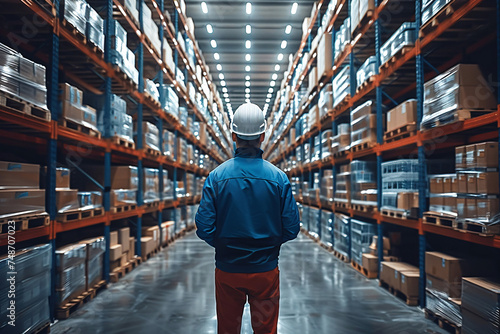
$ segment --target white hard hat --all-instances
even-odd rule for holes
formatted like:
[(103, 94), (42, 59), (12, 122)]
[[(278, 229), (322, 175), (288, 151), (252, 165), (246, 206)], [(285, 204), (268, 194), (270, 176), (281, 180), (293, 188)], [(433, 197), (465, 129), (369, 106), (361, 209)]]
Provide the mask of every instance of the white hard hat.
[(266, 128), (266, 123), (263, 112), (257, 105), (250, 103), (245, 103), (238, 107), (235, 113), (234, 113), (231, 125), (231, 130), (240, 138), (244, 140), (253, 140), (259, 138), (260, 135), (265, 132)]

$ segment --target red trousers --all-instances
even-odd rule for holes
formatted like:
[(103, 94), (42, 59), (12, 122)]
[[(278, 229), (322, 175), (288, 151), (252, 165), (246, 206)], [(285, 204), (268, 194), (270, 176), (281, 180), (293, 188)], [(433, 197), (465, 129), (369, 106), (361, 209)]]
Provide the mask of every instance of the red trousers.
[(244, 307), (248, 295), (248, 301), (250, 305), (251, 319), (252, 327), (255, 334), (277, 334), (277, 324), (278, 320), (280, 292), (279, 287), (279, 271), (276, 267), (274, 270), (268, 272), (247, 274), (241, 273), (229, 273), (216, 269), (215, 276), (217, 312), (218, 334), (240, 334)]

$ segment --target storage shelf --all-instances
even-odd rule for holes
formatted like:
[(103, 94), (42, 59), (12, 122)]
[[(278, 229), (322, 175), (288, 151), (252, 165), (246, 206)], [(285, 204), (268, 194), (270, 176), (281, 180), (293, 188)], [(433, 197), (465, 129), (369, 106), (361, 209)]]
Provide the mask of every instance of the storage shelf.
[[(17, 243), (33, 239), (45, 237), (49, 237), (50, 233), (50, 226), (43, 226), (41, 227), (33, 228), (16, 232), (14, 236), (15, 238), (15, 242)], [(8, 233), (0, 234), (0, 246), (6, 246), (8, 243), (8, 235)]]

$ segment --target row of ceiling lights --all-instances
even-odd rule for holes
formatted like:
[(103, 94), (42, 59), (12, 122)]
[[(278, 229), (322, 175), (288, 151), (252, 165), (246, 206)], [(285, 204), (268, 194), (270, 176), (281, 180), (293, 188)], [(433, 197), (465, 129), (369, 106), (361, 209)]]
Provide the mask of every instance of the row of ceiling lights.
[[(223, 73), (219, 73), (219, 77), (222, 88), (223, 96), (225, 100), (227, 109), (232, 117), (233, 114), (232, 105), (231, 105), (225, 80)], [(266, 113), (269, 107), (269, 103), (272, 97), (278, 74), (275, 72), (272, 76), (272, 80), (270, 83), (270, 87), (267, 94), (263, 112)], [(250, 103), (250, 75), (245, 75), (245, 101)], [(252, 11), (252, 6), (251, 2), (247, 2), (245, 6), (246, 13), (250, 15)], [(298, 3), (294, 2), (290, 11), (292, 15), (296, 14), (298, 7)], [(208, 14), (208, 7), (206, 2), (201, 2), (201, 6), (203, 13)], [(208, 33), (211, 34), (214, 32), (213, 26), (207, 23), (206, 28)], [(245, 27), (246, 34), (250, 35), (252, 31), (251, 25), (247, 24)], [(291, 33), (292, 29), (292, 25), (287, 25), (285, 29), (285, 34), (287, 35)], [(245, 41), (245, 49), (251, 49), (251, 42), (249, 39)], [(217, 43), (214, 38), (210, 42), (212, 48), (217, 49)], [(284, 40), (281, 43), (281, 49), (286, 49), (288, 41)], [(244, 58), (247, 62), (251, 61), (251, 54), (247, 53)], [(215, 51), (214, 56), (214, 60), (220, 60), (220, 54)], [(277, 57), (277, 61), (282, 61), (284, 56), (281, 52)], [(217, 63), (216, 67), (219, 72), (222, 72), (222, 65)], [(246, 73), (251, 71), (251, 66), (246, 64), (245, 69)], [(274, 69), (277, 73), (280, 69), (280, 65), (276, 64)]]

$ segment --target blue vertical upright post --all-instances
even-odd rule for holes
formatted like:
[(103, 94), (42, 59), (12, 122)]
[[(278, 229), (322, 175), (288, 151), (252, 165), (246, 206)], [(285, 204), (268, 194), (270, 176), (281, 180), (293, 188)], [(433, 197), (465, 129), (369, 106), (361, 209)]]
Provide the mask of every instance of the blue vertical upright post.
[[(424, 70), (423, 58), (421, 51), (418, 46), (416, 59), (416, 88), (417, 110), (417, 129), (420, 129), (420, 124), (423, 116)], [(426, 193), (427, 194), (426, 162), (424, 146), (418, 146), (419, 174), (419, 181), (418, 185), (419, 195), (419, 210), (418, 217), (422, 218), (423, 213), (426, 209), (427, 205)], [(425, 270), (425, 261), (426, 241), (425, 234), (419, 230), (419, 268), (420, 272), (419, 289), (419, 298), (421, 307), (425, 307), (425, 283), (426, 279)], [(415, 3), (415, 19), (417, 27), (421, 27), (421, 0), (417, 0)], [(417, 41), (417, 46), (421, 44)]]
[[(51, 51), (50, 64), (48, 74), (49, 78), (48, 85), (48, 107), (51, 112), (51, 120), (56, 121), (51, 124), (55, 127), (60, 113), (60, 108), (58, 99), (59, 51), (59, 37), (54, 31), (51, 35)], [(51, 224), (56, 220), (56, 203), (55, 199), (56, 177), (57, 145), (57, 137), (51, 135), (47, 147), (47, 166), (46, 183), (47, 185), (45, 195), (46, 211), (49, 213)], [(56, 242), (55, 233), (50, 235), (50, 242), (52, 249), (52, 260), (50, 289), (51, 293), (49, 301), (50, 316), (53, 321), (55, 314), (56, 298), (55, 288), (56, 286)], [(55, 0), (54, 4), (56, 11), (56, 19), (59, 19), (59, 0)]]
[[(496, 32), (497, 52), (497, 81), (500, 80), (500, 0), (497, 0), (496, 3)], [(498, 96), (497, 97), (497, 104), (498, 104), (497, 108), (500, 112), (500, 89), (498, 89), (497, 92)], [(499, 129), (499, 142), (500, 140), (500, 127)], [(500, 165), (500, 153), (499, 155), (499, 167)], [(500, 144), (499, 146), (499, 154), (500, 152)]]
[[(105, 77), (104, 88), (105, 103), (103, 109), (104, 131), (104, 138), (111, 138), (111, 110), (112, 88), (112, 80), (109, 75)], [(108, 0), (106, 4), (106, 17), (105, 40), (105, 50), (104, 55), (106, 63), (111, 63), (111, 51), (112, 47), (111, 43), (112, 39), (113, 2), (112, 0)], [(106, 150), (104, 158), (104, 180), (103, 205), (106, 212), (109, 212), (110, 208), (111, 171), (111, 152)], [(106, 242), (106, 248), (103, 260), (103, 276), (106, 281), (109, 282), (110, 264), (110, 227), (109, 222), (105, 222), (104, 235)]]
[[(165, 100), (163, 96), (164, 92), (163, 86), (164, 82), (164, 74), (163, 70), (165, 54), (164, 56), (164, 27), (160, 21), (159, 30), (160, 43), (161, 47), (160, 51), (161, 61), (161, 66), (159, 70), (159, 84), (161, 112), (162, 113), (164, 112)], [(164, 190), (164, 180), (163, 176), (164, 172), (162, 163), (159, 163), (159, 197), (161, 202), (165, 201), (164, 200), (163, 196)], [(162, 158), (164, 154), (163, 147), (163, 120), (160, 116), (159, 118), (157, 126), (159, 130), (159, 146), (161, 154)], [(161, 228), (161, 224), (163, 223), (163, 210), (158, 210), (158, 225), (160, 232), (160, 240), (164, 240), (163, 232)], [(158, 5), (161, 13), (164, 13), (164, 0), (155, 0)]]

